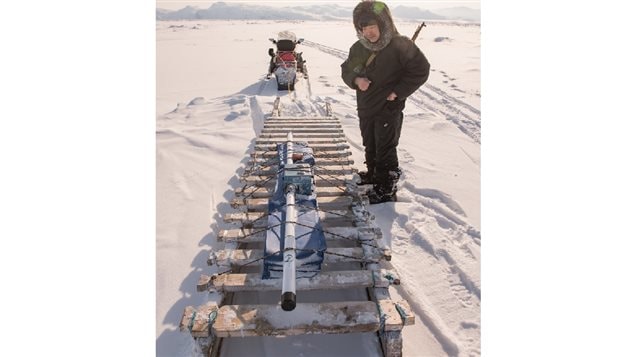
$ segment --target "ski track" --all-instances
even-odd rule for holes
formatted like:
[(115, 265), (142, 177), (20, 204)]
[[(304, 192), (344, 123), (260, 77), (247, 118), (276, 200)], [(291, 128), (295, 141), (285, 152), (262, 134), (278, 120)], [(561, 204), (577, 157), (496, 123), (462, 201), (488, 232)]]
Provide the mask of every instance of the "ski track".
[[(480, 111), (469, 104), (452, 96), (441, 89), (428, 83), (426, 83), (408, 98), (418, 107), (438, 114), (455, 124), (461, 131), (480, 144), (481, 136), (481, 124)], [(310, 41), (304, 40), (303, 44), (344, 60), (348, 57), (348, 52)], [(463, 91), (453, 85), (453, 90)]]

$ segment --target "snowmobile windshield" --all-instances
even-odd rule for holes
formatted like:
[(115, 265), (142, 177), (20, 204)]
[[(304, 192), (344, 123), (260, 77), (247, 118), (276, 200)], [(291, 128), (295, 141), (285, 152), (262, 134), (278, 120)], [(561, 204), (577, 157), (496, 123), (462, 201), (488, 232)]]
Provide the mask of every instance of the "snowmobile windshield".
[(293, 51), (295, 48), (295, 42), (294, 42), (290, 40), (278, 40), (276, 44), (277, 46), (278, 51)]

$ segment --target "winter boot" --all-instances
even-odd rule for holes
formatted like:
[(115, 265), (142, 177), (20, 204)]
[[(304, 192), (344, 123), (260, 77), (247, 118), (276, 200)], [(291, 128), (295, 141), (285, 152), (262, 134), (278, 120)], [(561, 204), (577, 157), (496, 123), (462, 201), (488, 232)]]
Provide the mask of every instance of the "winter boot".
[(362, 171), (358, 172), (359, 178), (360, 176), (360, 181), (357, 185), (367, 185), (374, 184), (376, 180), (375, 176), (375, 167), (367, 164), (367, 171)]
[(374, 182), (374, 174), (367, 171), (359, 171), (358, 174), (360, 178), (358, 185), (366, 185), (373, 184)]
[(388, 188), (382, 185), (376, 185), (368, 194), (369, 204), (375, 204), (387, 202), (396, 201), (396, 192), (393, 192)]
[(379, 177), (377, 181), (374, 185), (372, 190), (368, 193), (369, 203), (372, 204), (376, 204), (386, 202), (396, 201), (397, 184), (400, 176), (401, 176), (401, 171), (398, 169), (394, 171), (389, 171), (387, 175), (378, 175)]

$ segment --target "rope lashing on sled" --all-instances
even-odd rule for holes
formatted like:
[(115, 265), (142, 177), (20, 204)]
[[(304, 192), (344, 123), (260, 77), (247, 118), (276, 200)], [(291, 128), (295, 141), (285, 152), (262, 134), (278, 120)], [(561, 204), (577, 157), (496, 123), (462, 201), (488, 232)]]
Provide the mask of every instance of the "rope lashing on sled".
[[(366, 245), (375, 248), (379, 249), (381, 248), (377, 245), (369, 243), (366, 242), (357, 238), (352, 238), (339, 234), (330, 232), (326, 230), (323, 229), (313, 228), (320, 231), (325, 234), (330, 234), (336, 237), (353, 241), (359, 242), (359, 244)], [(303, 226), (302, 225), (301, 223), (297, 223), (295, 224)], [(306, 226), (304, 226), (310, 228), (312, 227)]]
[[(321, 253), (333, 255), (342, 257), (361, 262), (361, 263), (368, 264), (378, 264), (381, 262), (380, 261), (372, 259), (362, 258), (357, 257), (340, 253), (337, 253), (327, 250), (302, 249), (297, 248), (296, 251), (301, 251), (317, 253)], [(373, 278), (374, 280), (374, 275)]]
[[(251, 167), (252, 169), (255, 165), (256, 167), (256, 160), (259, 159), (259, 158), (256, 152), (255, 152), (250, 156), (252, 157), (252, 161), (253, 163)], [(268, 150), (266, 151), (264, 151), (261, 153), (262, 157), (260, 158), (264, 158), (266, 163), (267, 162), (271, 160), (267, 160), (265, 155), (274, 151)], [(251, 172), (254, 170), (247, 169), (246, 172)], [(276, 159), (274, 158), (272, 159), (274, 160)]]
[[(391, 273), (388, 273), (382, 276), (387, 280), (388, 280), (389, 284), (400, 285), (400, 280), (393, 277)], [(373, 287), (376, 287), (376, 281), (375, 272), (379, 273), (378, 271), (371, 270), (372, 272)], [(405, 311), (404, 314), (405, 316)]]
[(394, 277), (393, 277), (391, 273), (387, 273), (384, 277), (385, 278), (392, 284), (396, 285), (400, 285), (400, 280)]
[(213, 309), (208, 316), (208, 327), (209, 335), (212, 336), (213, 336), (212, 326), (218, 314), (216, 309)]
[(254, 231), (250, 233), (244, 234), (243, 232), (243, 236), (240, 238), (245, 238), (251, 236), (264, 232), (281, 225), (283, 223), (277, 223), (279, 224), (272, 225), (267, 227), (260, 230)]
[(388, 314), (385, 314), (381, 308), (380, 304), (376, 301), (375, 303), (379, 314), (380, 320), (379, 332), (380, 336), (385, 334), (385, 323), (387, 315)]
[(262, 180), (250, 185), (245, 185), (245, 188), (244, 186), (243, 191), (249, 188), (254, 187), (257, 189), (263, 187), (268, 182), (272, 180), (276, 176), (272, 176), (270, 177)]
[(277, 162), (276, 158), (270, 158), (259, 164), (256, 163), (256, 159), (253, 159), (251, 167), (249, 169), (245, 170), (245, 173), (249, 174), (259, 169), (268, 168), (268, 167), (272, 167), (277, 164)]
[[(338, 216), (347, 217), (349, 217), (345, 214), (342, 214), (334, 211), (328, 210), (323, 209), (314, 207), (309, 205), (303, 204), (296, 204), (297, 207), (307, 208), (307, 209), (319, 212), (326, 213)], [(306, 214), (308, 212), (303, 212), (303, 214)]]
[[(345, 181), (337, 178), (336, 176), (328, 174), (320, 174), (314, 173), (315, 176), (320, 178), (335, 187), (339, 190), (343, 192), (348, 191), (339, 183), (345, 183)], [(243, 189), (243, 193), (247, 189), (253, 187), (259, 188), (265, 186), (263, 185), (275, 178), (280, 171), (278, 169), (275, 174), (257, 183), (250, 185), (246, 185)], [(247, 170), (246, 172), (250, 173), (256, 170), (254, 169), (252, 170)], [(261, 167), (270, 167), (274, 165), (264, 165)], [(316, 168), (323, 168), (325, 167), (315, 165)]]
[[(264, 256), (253, 260), (243, 264), (237, 266), (235, 270), (239, 270), (246, 266), (265, 259), (275, 255), (281, 252), (280, 250)], [(231, 273), (231, 272), (235, 269), (231, 268), (230, 269), (214, 274), (217, 276)]]
[[(210, 336), (212, 336), (213, 335), (212, 326), (218, 314), (216, 308), (209, 313), (208, 318), (208, 331)], [(195, 309), (192, 314), (192, 316), (188, 325), (188, 329), (191, 334), (193, 328), (195, 319), (197, 315), (197, 311)]]
[(195, 311), (193, 311), (192, 316), (188, 325), (188, 329), (191, 334), (192, 330), (197, 312)]
[(300, 207), (305, 207), (319, 212), (331, 214), (337, 216), (346, 217), (350, 217), (346, 214), (342, 214), (334, 211), (317, 208), (311, 206), (303, 205), (297, 205)]
[(407, 319), (407, 315), (405, 311), (403, 309), (399, 304), (395, 303), (395, 307), (399, 314), (402, 320), (402, 323), (405, 325)]

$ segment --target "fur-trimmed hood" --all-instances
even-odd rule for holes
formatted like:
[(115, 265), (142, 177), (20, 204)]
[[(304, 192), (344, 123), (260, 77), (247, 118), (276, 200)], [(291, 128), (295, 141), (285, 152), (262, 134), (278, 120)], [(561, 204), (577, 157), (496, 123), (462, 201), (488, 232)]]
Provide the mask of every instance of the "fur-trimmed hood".
[[(362, 1), (357, 5), (353, 11), (353, 21), (357, 34), (359, 40), (362, 45), (373, 52), (379, 51), (387, 46), (393, 38), (399, 35), (399, 34), (395, 26), (388, 6), (384, 3), (379, 1)], [(371, 17), (377, 22), (380, 32), (380, 37), (378, 41), (373, 43), (364, 38), (360, 21), (360, 20)]]

